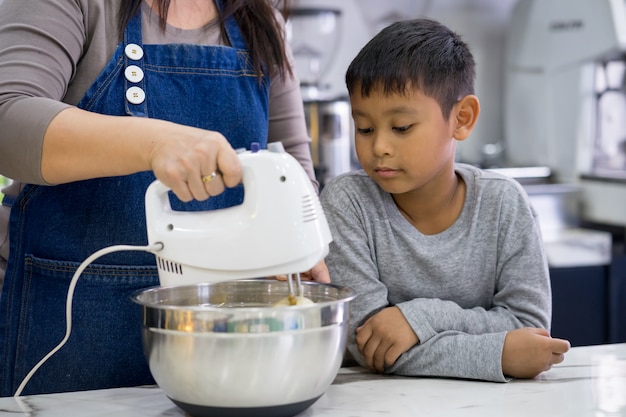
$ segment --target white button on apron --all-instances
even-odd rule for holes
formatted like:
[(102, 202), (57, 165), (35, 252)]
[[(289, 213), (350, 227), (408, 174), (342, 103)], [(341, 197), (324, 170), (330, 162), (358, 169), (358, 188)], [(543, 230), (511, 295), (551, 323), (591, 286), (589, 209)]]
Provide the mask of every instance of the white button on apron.
[(129, 43), (125, 48), (125, 53), (128, 58), (132, 60), (140, 60), (143, 56), (143, 49), (138, 45), (133, 43)]
[(145, 99), (145, 94), (144, 90), (136, 86), (134, 86), (129, 88), (126, 92), (126, 98), (130, 103), (135, 104), (141, 104)]
[(135, 65), (129, 65), (125, 70), (125, 78), (129, 81), (135, 83), (139, 82), (143, 79), (144, 75), (144, 74), (143, 70), (139, 67)]

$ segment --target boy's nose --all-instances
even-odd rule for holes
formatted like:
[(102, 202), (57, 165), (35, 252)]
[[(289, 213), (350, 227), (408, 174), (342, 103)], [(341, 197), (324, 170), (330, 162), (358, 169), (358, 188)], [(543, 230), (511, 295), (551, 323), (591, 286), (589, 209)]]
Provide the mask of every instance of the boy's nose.
[(376, 134), (373, 140), (372, 149), (374, 154), (379, 157), (392, 154), (392, 147), (389, 139), (383, 134)]

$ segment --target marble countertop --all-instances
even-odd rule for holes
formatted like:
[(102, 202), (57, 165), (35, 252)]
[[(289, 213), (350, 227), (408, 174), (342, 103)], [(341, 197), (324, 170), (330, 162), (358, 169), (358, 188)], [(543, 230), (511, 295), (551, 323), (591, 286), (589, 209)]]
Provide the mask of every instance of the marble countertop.
[[(411, 378), (371, 374), (359, 368), (342, 368), (333, 383), (320, 399), (297, 417), (379, 417), (383, 416), (406, 417), (422, 416), (513, 417), (519, 416), (548, 417), (626, 417), (626, 344), (574, 347), (567, 354), (564, 362), (543, 373), (533, 380), (514, 380), (508, 383), (499, 383), (433, 378)], [(65, 417), (69, 416), (94, 417), (109, 416), (184, 417), (185, 413), (172, 403), (157, 386), (140, 387), (29, 396), (0, 398), (0, 417)]]

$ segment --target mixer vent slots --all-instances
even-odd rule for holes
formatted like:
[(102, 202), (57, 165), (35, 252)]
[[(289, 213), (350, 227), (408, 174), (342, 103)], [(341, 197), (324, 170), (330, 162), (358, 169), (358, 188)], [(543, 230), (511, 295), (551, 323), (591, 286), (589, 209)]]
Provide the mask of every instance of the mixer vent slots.
[(316, 197), (309, 194), (305, 194), (302, 199), (303, 217), (303, 222), (311, 222), (317, 220), (318, 216), (318, 208), (319, 202)]
[(182, 275), (183, 273), (183, 269), (181, 264), (164, 259), (160, 257), (157, 257), (157, 261), (159, 269), (172, 273)]

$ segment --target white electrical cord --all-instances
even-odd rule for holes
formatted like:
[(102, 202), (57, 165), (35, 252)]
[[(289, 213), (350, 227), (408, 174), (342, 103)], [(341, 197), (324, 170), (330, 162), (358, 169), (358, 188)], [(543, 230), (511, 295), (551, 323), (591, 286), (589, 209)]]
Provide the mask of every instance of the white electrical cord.
[(145, 251), (152, 252), (159, 251), (164, 248), (162, 243), (157, 243), (152, 245), (144, 246), (118, 245), (104, 248), (94, 253), (84, 260), (75, 272), (70, 282), (66, 302), (66, 332), (64, 337), (60, 343), (55, 347), (35, 365), (25, 377), (13, 396), (18, 398), (29, 381), (39, 368), (51, 357), (59, 350), (63, 347), (70, 337), (72, 326), (72, 304), (74, 292), (78, 279), (86, 267), (90, 265), (93, 261), (102, 256), (113, 252), (122, 251)]

